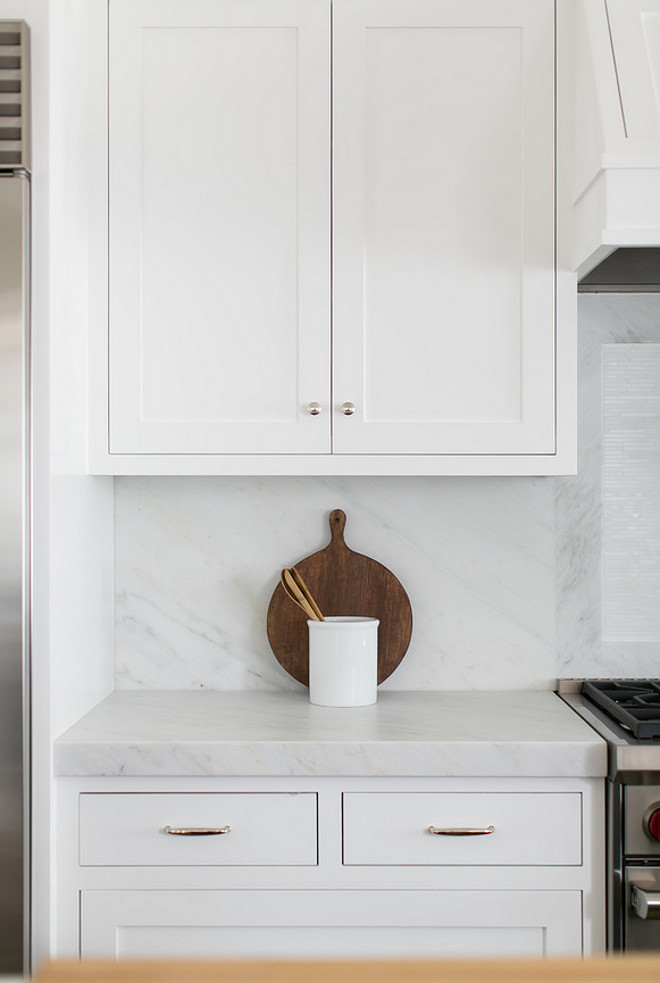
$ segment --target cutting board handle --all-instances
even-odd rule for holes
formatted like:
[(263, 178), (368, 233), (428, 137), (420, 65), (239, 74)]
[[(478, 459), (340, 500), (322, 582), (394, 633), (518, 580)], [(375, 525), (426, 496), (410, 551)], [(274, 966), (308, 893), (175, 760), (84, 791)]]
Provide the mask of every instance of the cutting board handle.
[(329, 521), (331, 536), (331, 546), (336, 548), (345, 547), (344, 536), (344, 532), (346, 521), (346, 514), (340, 509), (335, 509), (329, 515)]

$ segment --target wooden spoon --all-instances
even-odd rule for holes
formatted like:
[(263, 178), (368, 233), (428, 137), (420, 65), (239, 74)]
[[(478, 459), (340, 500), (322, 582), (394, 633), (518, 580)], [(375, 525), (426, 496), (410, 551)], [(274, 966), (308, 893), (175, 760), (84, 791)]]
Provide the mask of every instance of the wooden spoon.
[(280, 578), (282, 586), (287, 596), (296, 604), (301, 608), (310, 620), (319, 620), (316, 614), (303, 595), (288, 569), (282, 569)]
[(284, 577), (289, 593), (308, 614), (312, 620), (323, 620), (323, 617), (309, 594), (309, 592), (302, 588), (290, 569), (284, 569)]
[(324, 621), (324, 617), (319, 607), (306, 584), (304, 579), (294, 565), (290, 570), (290, 572), (299, 589), (305, 598), (309, 605), (313, 610), (317, 616), (317, 620)]

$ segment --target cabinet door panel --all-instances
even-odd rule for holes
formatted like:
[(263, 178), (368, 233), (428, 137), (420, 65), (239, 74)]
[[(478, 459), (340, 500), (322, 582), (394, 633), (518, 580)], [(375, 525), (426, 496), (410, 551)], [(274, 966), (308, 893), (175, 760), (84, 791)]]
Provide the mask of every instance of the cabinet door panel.
[(313, 958), (370, 957), (514, 956), (579, 955), (581, 951), (581, 894), (577, 891), (263, 891), (83, 891), (81, 897), (81, 955), (86, 958), (187, 957), (197, 958), (284, 957), (308, 956)]
[(334, 450), (351, 453), (554, 453), (554, 385), (554, 34), (552, 2), (423, 0), (336, 0), (334, 16), (333, 178), (334, 182), (334, 332), (333, 405), (353, 401), (357, 411), (352, 416), (336, 415)]
[(194, 0), (190, 3), (111, 0), (109, 76), (110, 342), (110, 451), (120, 453), (323, 453), (329, 450), (329, 415), (310, 416), (306, 406), (314, 400), (327, 407), (329, 388), (329, 15), (326, 0)]

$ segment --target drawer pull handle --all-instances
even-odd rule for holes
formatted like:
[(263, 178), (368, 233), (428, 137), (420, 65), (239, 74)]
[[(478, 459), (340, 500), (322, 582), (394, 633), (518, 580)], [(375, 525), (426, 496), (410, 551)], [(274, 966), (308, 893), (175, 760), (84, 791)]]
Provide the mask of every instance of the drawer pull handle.
[(495, 827), (492, 825), (485, 827), (442, 828), (431, 825), (426, 828), (426, 832), (436, 835), (453, 836), (469, 836), (488, 835), (495, 832)]
[(231, 830), (231, 826), (227, 825), (220, 827), (175, 827), (168, 825), (164, 827), (163, 832), (171, 835), (186, 836), (214, 836), (229, 833)]

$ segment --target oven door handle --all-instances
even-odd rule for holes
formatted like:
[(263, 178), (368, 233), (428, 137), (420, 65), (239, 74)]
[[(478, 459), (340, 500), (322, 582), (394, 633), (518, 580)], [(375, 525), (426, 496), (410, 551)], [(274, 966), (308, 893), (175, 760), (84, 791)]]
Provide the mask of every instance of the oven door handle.
[(660, 919), (660, 891), (647, 891), (633, 884), (631, 887), (631, 903), (632, 907), (638, 916), (642, 919)]

